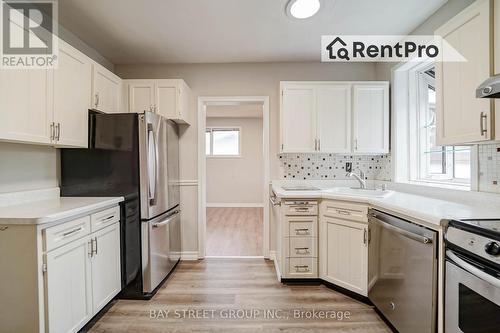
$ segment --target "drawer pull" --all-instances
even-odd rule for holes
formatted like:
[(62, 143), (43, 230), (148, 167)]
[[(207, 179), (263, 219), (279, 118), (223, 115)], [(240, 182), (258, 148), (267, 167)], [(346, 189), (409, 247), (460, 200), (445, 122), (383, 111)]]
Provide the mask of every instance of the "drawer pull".
[(307, 207), (297, 207), (293, 209), (297, 210), (295, 211), (308, 212), (309, 210), (309, 208)]
[(295, 229), (296, 234), (309, 234), (309, 229), (307, 228), (303, 228), (299, 229)]
[(346, 210), (340, 210), (338, 209), (336, 210), (338, 214), (343, 215), (351, 215), (351, 212), (350, 212)]
[(62, 234), (62, 237), (66, 237), (81, 231), (82, 229), (83, 231), (83, 227), (81, 226), (73, 230), (66, 232)]
[(296, 265), (294, 266), (296, 271), (299, 272), (309, 272), (310, 270), (309, 271), (309, 266), (307, 265)]
[(101, 223), (109, 220), (114, 218), (115, 216), (116, 215), (111, 215), (113, 216), (110, 216), (106, 218), (100, 220)]
[(309, 254), (310, 252), (308, 247), (304, 247), (300, 248), (295, 248), (297, 254)]

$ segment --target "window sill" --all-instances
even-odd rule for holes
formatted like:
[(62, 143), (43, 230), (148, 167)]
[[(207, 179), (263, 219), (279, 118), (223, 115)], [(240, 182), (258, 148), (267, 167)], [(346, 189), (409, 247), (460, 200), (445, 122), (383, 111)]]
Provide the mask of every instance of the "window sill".
[(209, 159), (239, 159), (244, 157), (241, 155), (207, 155), (206, 158)]
[(437, 188), (448, 189), (466, 191), (471, 191), (471, 186), (467, 184), (455, 184), (445, 183), (437, 181), (426, 181), (422, 180), (418, 181), (412, 180), (405, 183), (412, 185), (424, 186), (429, 187), (435, 187)]

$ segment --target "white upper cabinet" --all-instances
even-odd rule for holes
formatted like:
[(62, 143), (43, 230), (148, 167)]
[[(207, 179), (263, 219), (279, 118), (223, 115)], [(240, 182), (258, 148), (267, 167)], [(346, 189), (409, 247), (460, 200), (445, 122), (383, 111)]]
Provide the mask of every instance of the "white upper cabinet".
[(353, 84), (353, 152), (362, 154), (389, 153), (389, 83), (378, 83), (376, 84)]
[(41, 69), (39, 70), (0, 70), (0, 140), (8, 141), (47, 144), (51, 143), (50, 123), (52, 119), (52, 111), (50, 106), (49, 89), (51, 71)]
[(189, 124), (192, 122), (190, 108), (191, 90), (183, 80), (179, 79), (161, 79), (159, 80), (125, 80), (124, 82), (128, 87), (128, 108), (129, 112), (140, 112), (149, 111), (157, 113), (169, 119), (181, 124)]
[(493, 139), (492, 116), (493, 109), (491, 100), (475, 98), (475, 89), (492, 74), (492, 61), (491, 57), (493, 46), (491, 42), (493, 23), (490, 15), (494, 3), (489, 0), (484, 0), (476, 2), (457, 15), (437, 30), (435, 34), (440, 35), (464, 57), (468, 60), (464, 62), (452, 62), (436, 63), (437, 120), (437, 145), (448, 145), (468, 143)]
[(88, 57), (65, 42), (59, 41), (59, 47), (58, 68), (54, 69), (54, 101), (53, 114), (55, 145), (63, 147), (82, 147), (86, 148), (88, 145), (88, 111), (91, 106), (90, 95), (91, 97), (91, 76), (92, 72), (91, 61)]
[(281, 128), (282, 145), (281, 148), (282, 152), (310, 152), (316, 150), (316, 126), (315, 115), (313, 111), (315, 102), (314, 95), (314, 87), (309, 87), (291, 86), (282, 88)]
[(318, 143), (317, 151), (328, 153), (349, 153), (351, 150), (351, 86), (348, 84), (330, 84), (316, 88), (316, 102), (317, 132)]
[(281, 82), (281, 152), (288, 153), (309, 152), (383, 154), (389, 152), (389, 82)]
[(161, 115), (178, 123), (189, 124), (193, 121), (189, 117), (190, 114), (189, 109), (190, 104), (191, 90), (183, 80), (178, 79), (174, 80), (156, 80), (156, 98), (157, 112)]
[(113, 73), (102, 66), (94, 62), (92, 66), (93, 67), (92, 88), (92, 108), (108, 113), (113, 113), (126, 112), (119, 109), (120, 107), (122, 84), (122, 80)]
[(128, 88), (128, 92), (129, 112), (140, 112), (149, 111), (153, 112), (155, 107), (155, 80), (127, 80)]

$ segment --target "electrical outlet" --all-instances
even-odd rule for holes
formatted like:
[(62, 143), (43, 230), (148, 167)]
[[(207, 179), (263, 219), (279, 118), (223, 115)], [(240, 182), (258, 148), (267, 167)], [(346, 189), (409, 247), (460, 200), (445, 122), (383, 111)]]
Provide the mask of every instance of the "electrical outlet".
[(346, 162), (346, 164), (345, 168), (346, 172), (352, 172), (352, 163), (350, 162)]

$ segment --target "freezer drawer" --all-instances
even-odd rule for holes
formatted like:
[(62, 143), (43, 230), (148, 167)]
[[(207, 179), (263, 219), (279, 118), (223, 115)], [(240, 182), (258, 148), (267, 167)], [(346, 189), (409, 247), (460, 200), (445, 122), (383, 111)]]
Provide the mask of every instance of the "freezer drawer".
[(174, 210), (149, 221), (142, 221), (142, 260), (143, 282), (143, 293), (151, 293), (162, 282), (174, 267), (180, 257), (180, 211), (177, 209)]

